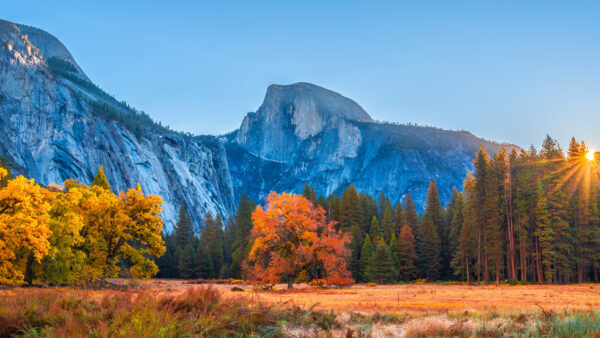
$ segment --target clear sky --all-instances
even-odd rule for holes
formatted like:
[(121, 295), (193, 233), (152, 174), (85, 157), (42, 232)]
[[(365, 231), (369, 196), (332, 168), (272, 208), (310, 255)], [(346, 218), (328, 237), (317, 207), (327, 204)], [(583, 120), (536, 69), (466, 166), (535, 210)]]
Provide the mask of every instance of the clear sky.
[(89, 77), (102, 88), (175, 129), (202, 134), (224, 133), (237, 128), (246, 112), (258, 109), (269, 83), (286, 84), (302, 81), (311, 82), (339, 92), (361, 104), (375, 119), (431, 125), (449, 129), (464, 129), (484, 138), (515, 143), (522, 146), (539, 145), (547, 132), (559, 140), (564, 149), (572, 135), (581, 138), (596, 148), (600, 148), (600, 1), (416, 1), (412, 2), (300, 1), (89, 1), (3, 1), (0, 18), (42, 28), (58, 37), (70, 50)]

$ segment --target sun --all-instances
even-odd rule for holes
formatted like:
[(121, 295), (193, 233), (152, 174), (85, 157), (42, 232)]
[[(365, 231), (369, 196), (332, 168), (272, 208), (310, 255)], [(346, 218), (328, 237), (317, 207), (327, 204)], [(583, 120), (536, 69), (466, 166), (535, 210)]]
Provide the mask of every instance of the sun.
[(594, 152), (593, 150), (589, 150), (585, 156), (586, 156), (587, 160), (591, 161), (594, 160), (595, 157)]

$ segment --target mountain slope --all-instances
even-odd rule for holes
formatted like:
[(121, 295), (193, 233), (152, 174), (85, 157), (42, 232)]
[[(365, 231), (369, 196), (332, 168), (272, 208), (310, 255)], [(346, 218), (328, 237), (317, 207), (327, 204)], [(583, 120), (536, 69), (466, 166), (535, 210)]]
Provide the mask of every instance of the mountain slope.
[[(168, 230), (176, 221), (179, 204), (185, 201), (195, 225), (200, 226), (203, 212), (231, 214), (235, 203), (224, 147), (213, 137), (194, 138), (170, 131), (153, 123), (149, 117), (119, 102), (90, 82), (63, 45), (48, 33), (33, 28), (0, 21), (0, 139), (0, 158), (9, 163), (15, 173), (34, 178), (43, 184), (61, 183), (70, 177), (90, 184), (100, 165), (104, 165), (107, 176), (115, 192), (133, 187), (139, 182), (145, 192), (159, 195), (164, 199), (163, 214)], [(32, 35), (31, 41), (25, 31)]]
[(196, 228), (200, 230), (204, 212), (231, 216), (241, 194), (245, 193), (260, 203), (271, 190), (300, 192), (306, 181), (314, 186), (319, 194), (341, 193), (352, 181), (359, 190), (374, 196), (383, 190), (393, 201), (403, 199), (407, 192), (411, 193), (418, 208), (423, 209), (429, 179), (436, 179), (443, 201), (447, 201), (453, 186), (460, 187), (480, 144), (494, 154), (502, 145), (478, 138), (467, 132), (448, 131), (434, 128), (376, 122), (354, 101), (330, 90), (308, 83), (269, 86), (260, 109), (244, 118), (239, 129), (219, 138), (211, 136), (192, 136), (172, 131), (156, 123), (147, 115), (117, 100), (92, 83), (63, 44), (45, 31), (0, 20), (0, 159), (6, 162), (15, 173), (34, 178), (42, 184), (59, 183), (72, 177), (89, 184), (102, 164), (115, 193), (133, 187), (140, 182), (145, 192), (160, 195), (164, 202), (163, 216), (168, 230), (176, 223), (179, 204), (185, 203)]
[(236, 197), (244, 193), (259, 201), (272, 190), (300, 192), (306, 181), (314, 186), (318, 194), (341, 193), (351, 182), (361, 191), (376, 197), (383, 190), (392, 201), (402, 200), (409, 190), (418, 208), (423, 209), (429, 180), (436, 179), (443, 201), (448, 201), (453, 187), (461, 188), (465, 175), (472, 167), (472, 160), (481, 144), (494, 154), (501, 146), (512, 149), (514, 145), (501, 145), (478, 138), (467, 132), (448, 131), (434, 128), (376, 122), (354, 102), (338, 94), (317, 86), (305, 83), (299, 83), (286, 86), (269, 86), (263, 103), (256, 113), (249, 113), (244, 119), (240, 128), (222, 138), (226, 146)]

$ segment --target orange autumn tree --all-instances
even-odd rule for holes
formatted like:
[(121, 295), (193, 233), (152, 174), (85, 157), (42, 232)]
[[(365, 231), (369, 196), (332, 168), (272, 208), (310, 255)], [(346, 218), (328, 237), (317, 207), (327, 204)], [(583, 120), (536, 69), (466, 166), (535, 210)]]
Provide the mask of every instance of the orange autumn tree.
[(252, 215), (253, 225), (251, 232), (252, 245), (245, 266), (247, 277), (267, 288), (271, 288), (282, 280), (288, 283), (288, 288), (292, 288), (294, 280), (304, 270), (316, 271), (322, 276), (313, 276), (324, 278), (328, 284), (344, 285), (354, 283), (347, 268), (346, 262), (350, 252), (346, 245), (350, 242), (350, 237), (346, 234), (335, 230), (335, 222), (326, 222), (325, 212), (320, 206), (315, 206), (308, 200), (301, 195), (271, 192), (267, 198), (265, 208), (258, 206)]

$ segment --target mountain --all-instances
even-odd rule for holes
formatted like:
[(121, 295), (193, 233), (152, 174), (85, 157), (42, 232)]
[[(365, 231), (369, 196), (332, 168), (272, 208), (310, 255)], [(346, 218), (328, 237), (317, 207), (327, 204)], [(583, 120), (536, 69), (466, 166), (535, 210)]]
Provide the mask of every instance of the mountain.
[(162, 196), (165, 229), (170, 229), (176, 221), (179, 204), (185, 201), (195, 225), (200, 226), (203, 212), (231, 214), (236, 205), (224, 147), (212, 136), (194, 137), (171, 131), (155, 123), (146, 115), (113, 98), (92, 83), (78, 65), (63, 44), (50, 34), (36, 28), (0, 21), (0, 159), (7, 163), (14, 173), (33, 178), (42, 184), (61, 183), (68, 178), (75, 178), (87, 184), (91, 182), (100, 165), (104, 165), (106, 175), (115, 193), (133, 187), (140, 182), (144, 192)]
[(517, 146), (486, 141), (464, 131), (451, 131), (434, 128), (374, 121), (357, 103), (336, 93), (309, 83), (298, 83), (287, 86), (273, 85), (269, 87), (263, 102), (257, 112), (247, 114), (239, 129), (221, 138), (226, 148), (236, 197), (244, 193), (256, 200), (262, 200), (271, 190), (300, 192), (307, 181), (313, 186), (318, 194), (340, 193), (351, 183), (360, 191), (376, 197), (382, 190), (392, 201), (403, 200), (409, 190), (418, 209), (423, 209), (429, 180), (436, 179), (443, 202), (447, 202), (453, 187), (461, 188), (467, 171), (471, 169), (474, 156), (481, 144), (493, 154), (503, 146), (509, 150)]
[(352, 181), (358, 190), (374, 196), (383, 191), (394, 201), (401, 199), (410, 191), (418, 208), (423, 209), (428, 180), (436, 179), (443, 201), (448, 201), (452, 187), (460, 187), (480, 144), (493, 153), (504, 145), (480, 139), (467, 132), (374, 121), (356, 102), (330, 90), (308, 83), (269, 86), (262, 105), (244, 118), (239, 129), (218, 138), (213, 136), (195, 136), (170, 130), (143, 113), (116, 99), (95, 85), (79, 66), (65, 46), (56, 38), (43, 30), (0, 20), (0, 159), (16, 174), (22, 174), (43, 184), (60, 183), (71, 177), (89, 184), (102, 164), (114, 193), (134, 187), (139, 182), (145, 192), (162, 196), (165, 229), (170, 230), (176, 221), (179, 204), (185, 203), (196, 228), (200, 231), (202, 215), (207, 212), (227, 216), (233, 214), (239, 197), (244, 193), (259, 202), (272, 190), (300, 192), (306, 181), (314, 186), (318, 194), (341, 193)]

